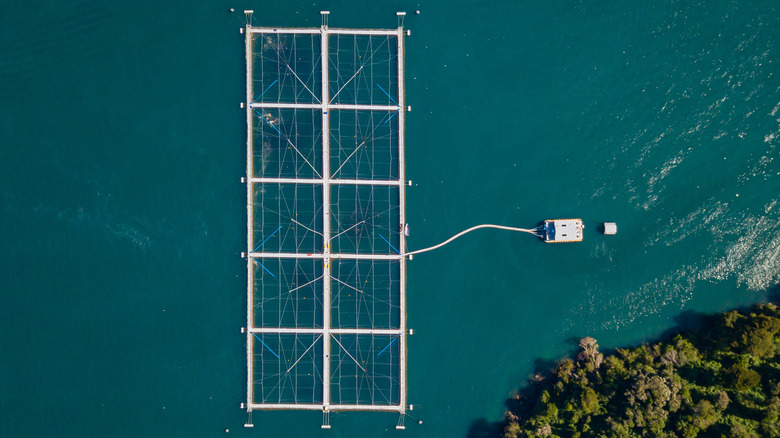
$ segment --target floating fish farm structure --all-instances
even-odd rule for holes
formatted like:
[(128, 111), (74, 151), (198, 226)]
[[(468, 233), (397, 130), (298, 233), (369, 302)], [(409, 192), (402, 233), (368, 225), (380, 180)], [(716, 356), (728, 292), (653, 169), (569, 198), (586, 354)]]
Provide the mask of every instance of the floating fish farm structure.
[(399, 13), (397, 29), (341, 29), (328, 27), (328, 12), (323, 12), (320, 28), (277, 28), (253, 26), (253, 11), (245, 11), (246, 99), (241, 105), (246, 111), (247, 135), (246, 155), (247, 223), (247, 322), (246, 328), (247, 401), (242, 405), (250, 415), (246, 427), (252, 427), (251, 412), (257, 410), (301, 409), (323, 411), (323, 428), (329, 428), (330, 411), (391, 411), (400, 413), (399, 429), (407, 409), (406, 366), (406, 301), (404, 127), (405, 114), (409, 109), (404, 102), (404, 42), (403, 13)]

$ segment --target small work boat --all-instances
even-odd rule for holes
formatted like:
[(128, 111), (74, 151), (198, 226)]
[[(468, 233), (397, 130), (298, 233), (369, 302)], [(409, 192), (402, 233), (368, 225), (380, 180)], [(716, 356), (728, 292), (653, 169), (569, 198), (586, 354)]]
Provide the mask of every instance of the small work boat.
[(565, 219), (545, 220), (538, 230), (538, 235), (547, 243), (561, 243), (578, 242), (582, 241), (584, 225), (581, 219), (577, 218), (575, 219)]

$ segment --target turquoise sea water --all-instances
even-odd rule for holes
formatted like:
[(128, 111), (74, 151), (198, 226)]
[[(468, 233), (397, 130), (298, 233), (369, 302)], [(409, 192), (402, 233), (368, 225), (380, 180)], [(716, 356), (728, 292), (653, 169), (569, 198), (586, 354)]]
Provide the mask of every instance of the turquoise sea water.
[[(693, 312), (714, 312), (776, 297), (780, 264), (780, 7), (770, 1), (554, 2), (354, 2), (168, 3), (12, 2), (0, 7), (0, 255), (0, 436), (212, 436), (225, 434), (248, 436), (466, 436), (475, 420), (499, 420), (505, 399), (532, 374), (537, 360), (552, 360), (572, 350), (574, 338), (590, 334), (606, 348), (649, 341)], [(397, 10), (422, 11), (407, 17), (407, 102), (414, 108), (407, 118), (408, 219), (412, 226), (410, 250), (432, 245), (469, 226), (486, 222), (529, 227), (546, 218), (574, 216), (586, 220), (585, 242), (575, 245), (546, 245), (526, 235), (483, 230), (410, 262), (408, 275), (409, 349), (409, 401), (415, 405), (404, 432), (395, 432), (395, 415), (362, 413), (333, 414), (331, 431), (319, 431), (320, 413), (290, 412), (255, 413), (255, 430), (244, 430), (245, 364), (245, 265), (238, 255), (245, 244), (245, 188), (238, 181), (245, 167), (244, 71), (242, 17), (226, 10), (254, 8), (259, 25), (319, 26), (319, 10), (330, 9), (330, 26), (395, 27)], [(620, 234), (608, 238), (596, 232), (600, 221), (617, 221)]]

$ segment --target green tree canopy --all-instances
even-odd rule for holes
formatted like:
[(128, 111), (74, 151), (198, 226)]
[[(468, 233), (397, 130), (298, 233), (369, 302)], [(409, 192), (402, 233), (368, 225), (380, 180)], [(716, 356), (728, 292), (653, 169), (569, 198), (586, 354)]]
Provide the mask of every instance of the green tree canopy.
[(503, 431), (504, 437), (679, 437), (716, 436), (741, 437), (780, 436), (780, 313), (774, 304), (763, 304), (755, 307), (749, 312), (732, 311), (708, 318), (704, 327), (697, 331), (678, 335), (669, 341), (616, 350), (615, 354), (606, 355), (600, 352), (597, 340), (591, 337), (582, 337), (576, 358), (565, 358), (558, 362), (552, 377), (539, 383), (536, 408), (524, 418), (519, 412), (508, 412)]

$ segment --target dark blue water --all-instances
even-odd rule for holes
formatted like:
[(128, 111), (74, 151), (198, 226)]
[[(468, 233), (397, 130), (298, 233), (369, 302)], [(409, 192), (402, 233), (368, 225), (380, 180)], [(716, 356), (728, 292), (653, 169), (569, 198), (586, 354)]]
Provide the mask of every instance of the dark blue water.
[[(409, 351), (409, 401), (415, 405), (403, 434), (410, 436), (465, 436), (473, 420), (501, 418), (503, 400), (533, 372), (536, 359), (554, 359), (572, 350), (571, 338), (593, 335), (604, 348), (651, 340), (689, 311), (713, 312), (768, 299), (780, 281), (780, 9), (770, 0), (698, 2), (458, 2), (366, 4), (359, 2), (170, 3), (100, 4), (89, 2), (6, 3), (0, 16), (0, 230), (0, 322), (0, 433), (4, 436), (212, 436), (225, 433), (259, 436), (395, 436), (396, 415), (357, 413), (332, 415), (333, 430), (320, 432), (320, 413), (254, 413), (255, 430), (244, 430), (245, 368), (245, 265), (238, 255), (245, 245), (245, 187), (238, 181), (245, 169), (245, 114), (237, 105), (244, 98), (243, 17), (226, 10), (253, 8), (259, 25), (318, 26), (320, 9), (330, 9), (330, 26), (395, 27), (397, 10), (422, 11), (407, 17), (407, 102), (414, 108), (407, 118), (408, 219), (412, 226), (410, 250), (432, 245), (467, 227), (484, 222), (529, 227), (546, 218), (582, 217), (587, 225), (583, 244), (546, 245), (529, 236), (484, 229), (408, 264)], [(602, 221), (618, 222), (618, 236), (603, 236), (596, 231)]]

